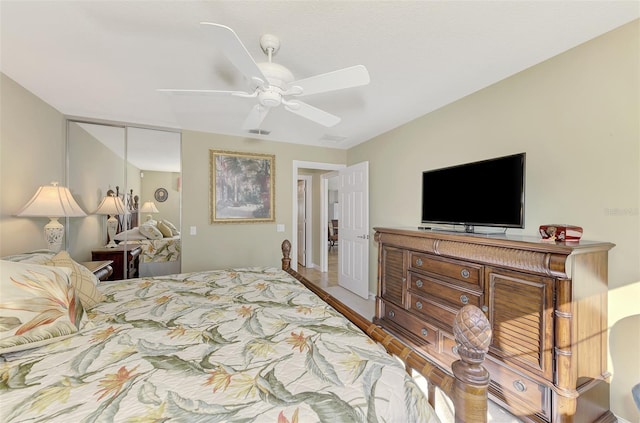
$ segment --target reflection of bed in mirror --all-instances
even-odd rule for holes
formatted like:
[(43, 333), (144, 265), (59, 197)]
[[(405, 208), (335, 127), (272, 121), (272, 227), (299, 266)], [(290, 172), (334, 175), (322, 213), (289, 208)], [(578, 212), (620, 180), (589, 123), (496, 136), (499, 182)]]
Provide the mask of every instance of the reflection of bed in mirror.
[[(139, 217), (139, 205), (138, 196), (134, 196), (131, 191), (126, 197), (126, 203), (128, 214), (120, 217), (124, 219), (125, 224), (119, 227), (119, 232), (115, 237), (116, 242), (121, 243), (140, 245), (142, 250), (139, 259), (139, 277), (150, 277), (181, 273), (181, 242), (180, 233), (175, 225), (168, 220), (161, 218), (154, 219), (149, 216), (144, 222)], [(128, 227), (132, 229), (122, 230)]]

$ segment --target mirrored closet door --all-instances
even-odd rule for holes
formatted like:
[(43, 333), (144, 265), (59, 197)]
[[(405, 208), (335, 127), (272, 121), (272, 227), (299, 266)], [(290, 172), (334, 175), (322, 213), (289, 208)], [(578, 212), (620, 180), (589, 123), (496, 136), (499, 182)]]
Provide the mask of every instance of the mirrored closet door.
[[(69, 220), (67, 227), (67, 250), (76, 261), (83, 262), (110, 261), (113, 268), (112, 280), (135, 277), (140, 277), (179, 273), (181, 268), (181, 245), (180, 240), (181, 200), (180, 133), (158, 129), (134, 127), (129, 125), (75, 120), (67, 120), (67, 184), (79, 204), (89, 214), (86, 218)], [(116, 233), (110, 237), (109, 226)]]

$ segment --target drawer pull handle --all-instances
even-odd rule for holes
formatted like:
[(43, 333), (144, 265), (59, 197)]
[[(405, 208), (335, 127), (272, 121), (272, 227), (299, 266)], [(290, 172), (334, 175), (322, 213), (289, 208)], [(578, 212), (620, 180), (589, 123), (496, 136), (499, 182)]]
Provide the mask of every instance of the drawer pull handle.
[(481, 308), (484, 313), (488, 312), (488, 306), (484, 305)]
[(465, 295), (464, 294), (460, 296), (460, 300), (462, 304), (468, 304), (469, 300), (469, 298)]
[(458, 355), (458, 346), (456, 345), (451, 348), (451, 350), (454, 355)]
[(417, 280), (416, 282), (416, 286), (419, 288), (422, 288), (423, 286), (423, 282), (421, 280)]
[(462, 269), (461, 274), (462, 277), (466, 279), (470, 277), (470, 272), (466, 269)]
[(420, 310), (421, 310), (423, 306), (421, 302), (417, 301), (419, 302), (416, 302), (416, 308)]
[(525, 392), (527, 389), (526, 385), (520, 380), (517, 380), (513, 382), (513, 385), (518, 392)]
[(419, 257), (416, 261), (416, 265), (418, 266), (422, 266), (423, 262)]
[(427, 336), (428, 334), (428, 330), (426, 328), (422, 328), (421, 331), (422, 336)]
[(392, 318), (395, 317), (395, 312), (393, 311), (389, 311), (388, 314), (388, 316)]

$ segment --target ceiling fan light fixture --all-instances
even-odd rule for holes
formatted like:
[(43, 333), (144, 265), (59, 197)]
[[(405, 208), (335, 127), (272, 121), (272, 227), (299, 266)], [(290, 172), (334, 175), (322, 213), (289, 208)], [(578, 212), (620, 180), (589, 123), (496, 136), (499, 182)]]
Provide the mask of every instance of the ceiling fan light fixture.
[(261, 105), (265, 106), (270, 108), (279, 106), (282, 102), (282, 94), (277, 91), (273, 89), (267, 89), (258, 93), (258, 98)]

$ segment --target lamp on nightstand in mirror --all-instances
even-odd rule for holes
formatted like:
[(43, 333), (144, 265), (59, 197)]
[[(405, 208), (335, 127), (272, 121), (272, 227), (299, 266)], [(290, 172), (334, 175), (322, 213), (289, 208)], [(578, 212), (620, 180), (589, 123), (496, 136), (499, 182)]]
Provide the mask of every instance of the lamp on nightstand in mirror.
[(118, 220), (115, 216), (126, 214), (127, 212), (123, 203), (119, 196), (111, 195), (105, 196), (95, 212), (95, 214), (108, 215), (107, 223), (108, 243), (104, 248), (115, 248), (117, 245), (114, 238), (115, 237), (118, 225)]
[(154, 202), (150, 201), (146, 201), (143, 205), (140, 210), (140, 213), (148, 213), (146, 220), (147, 221), (151, 220), (152, 218), (152, 213), (159, 213), (159, 211), (156, 206)]

